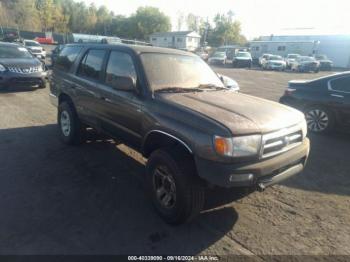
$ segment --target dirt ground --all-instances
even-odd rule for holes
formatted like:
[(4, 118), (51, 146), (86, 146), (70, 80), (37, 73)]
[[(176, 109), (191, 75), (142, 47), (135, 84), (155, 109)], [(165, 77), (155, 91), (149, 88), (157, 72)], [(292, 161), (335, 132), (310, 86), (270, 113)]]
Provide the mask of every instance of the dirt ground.
[[(0, 254), (201, 254), (224, 255), (237, 254), (260, 255), (284, 254), (350, 255), (350, 169), (349, 156), (350, 140), (348, 134), (337, 133), (329, 136), (311, 136), (312, 149), (307, 167), (303, 173), (262, 193), (255, 192), (246, 197), (203, 212), (193, 223), (171, 228), (155, 214), (145, 193), (143, 185), (145, 160), (129, 148), (109, 140), (93, 136), (90, 142), (78, 147), (65, 146), (59, 141), (56, 124), (56, 110), (49, 102), (49, 89), (32, 91), (17, 90), (0, 93)], [(322, 74), (298, 74), (242, 69), (214, 68), (219, 72), (238, 80), (242, 92), (277, 101), (286, 87), (288, 80), (299, 78), (312, 78)], [(231, 191), (211, 192), (208, 196), (208, 200), (223, 199), (236, 199), (237, 195)]]

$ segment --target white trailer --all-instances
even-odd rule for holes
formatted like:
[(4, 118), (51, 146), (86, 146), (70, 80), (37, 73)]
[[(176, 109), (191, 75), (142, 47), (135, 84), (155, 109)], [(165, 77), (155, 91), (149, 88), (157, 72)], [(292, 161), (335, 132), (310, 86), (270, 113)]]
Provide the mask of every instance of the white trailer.
[(319, 41), (250, 41), (250, 48), (253, 60), (259, 59), (259, 57), (266, 53), (270, 54), (279, 55), (284, 57), (288, 54), (298, 54), (307, 56), (316, 54), (318, 50)]

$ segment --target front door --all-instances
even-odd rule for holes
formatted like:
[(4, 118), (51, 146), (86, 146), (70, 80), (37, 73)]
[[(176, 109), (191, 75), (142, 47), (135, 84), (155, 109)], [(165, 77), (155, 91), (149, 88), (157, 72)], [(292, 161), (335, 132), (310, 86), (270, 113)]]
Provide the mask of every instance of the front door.
[(103, 83), (99, 84), (99, 87), (102, 98), (101, 97), (102, 108), (101, 112), (102, 120), (102, 128), (107, 132), (116, 138), (118, 138), (125, 143), (137, 148), (141, 145), (141, 126), (142, 122), (141, 105), (140, 97), (136, 91), (136, 89), (127, 91), (119, 89), (116, 80), (119, 77), (132, 77), (137, 83), (137, 76), (134, 64), (131, 55), (127, 53), (119, 51), (111, 51), (109, 57), (106, 67), (106, 70)]
[(329, 94), (331, 98), (331, 106), (333, 110), (339, 113), (341, 124), (350, 125), (350, 76), (343, 76), (330, 81), (329, 82), (328, 87), (329, 85)]

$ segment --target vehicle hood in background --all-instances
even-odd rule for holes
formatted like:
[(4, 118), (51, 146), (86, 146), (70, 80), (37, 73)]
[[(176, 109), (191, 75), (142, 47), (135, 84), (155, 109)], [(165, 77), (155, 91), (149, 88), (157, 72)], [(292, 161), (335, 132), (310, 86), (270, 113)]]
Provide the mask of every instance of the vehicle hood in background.
[(186, 107), (214, 120), (224, 125), (231, 131), (233, 135), (238, 135), (258, 133), (267, 133), (294, 125), (300, 123), (304, 117), (302, 113), (296, 110), (278, 103), (251, 96), (230, 91), (203, 91), (205, 92), (185, 93), (162, 93), (156, 95), (159, 99)]
[(5, 66), (16, 67), (27, 67), (40, 66), (41, 64), (42, 63), (38, 60), (33, 58), (7, 58), (0, 58), (0, 63)]
[(249, 57), (234, 57), (235, 60), (239, 60), (246, 61), (253, 59)]

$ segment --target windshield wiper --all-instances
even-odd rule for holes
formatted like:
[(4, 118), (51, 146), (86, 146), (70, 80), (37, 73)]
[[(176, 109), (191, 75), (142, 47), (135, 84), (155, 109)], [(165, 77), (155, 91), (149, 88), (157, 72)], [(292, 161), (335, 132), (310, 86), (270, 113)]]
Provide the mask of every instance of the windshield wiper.
[(154, 92), (172, 92), (176, 93), (185, 92), (200, 92), (204, 91), (197, 88), (192, 88), (176, 87), (165, 87), (167, 88), (163, 88), (155, 90)]
[(219, 86), (212, 84), (201, 84), (196, 88), (203, 89), (210, 89), (221, 90), (225, 90), (228, 88)]

